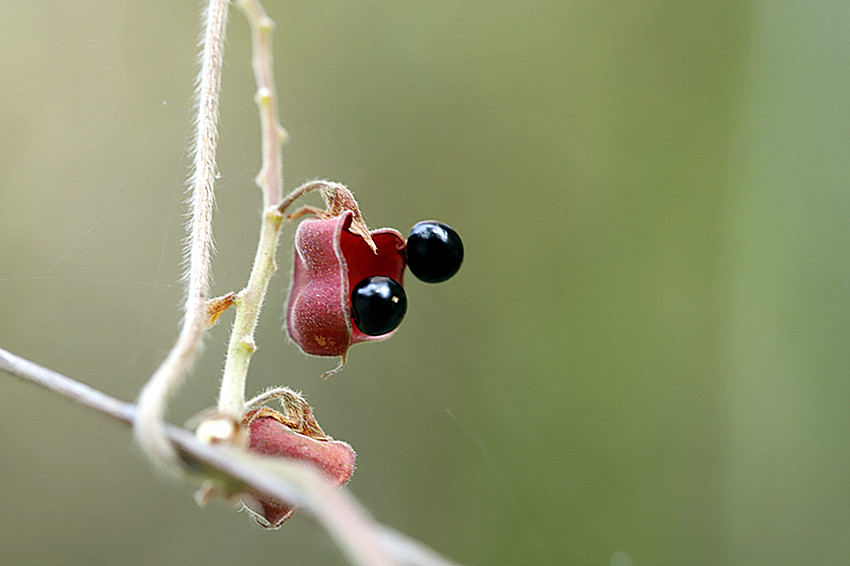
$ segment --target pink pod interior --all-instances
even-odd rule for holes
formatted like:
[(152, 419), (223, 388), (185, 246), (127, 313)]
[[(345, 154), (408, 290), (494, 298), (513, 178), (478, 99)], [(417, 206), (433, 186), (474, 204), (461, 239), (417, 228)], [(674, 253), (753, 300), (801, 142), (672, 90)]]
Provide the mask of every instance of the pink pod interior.
[(340, 216), (329, 219), (313, 218), (302, 221), (295, 234), (295, 254), (291, 287), (287, 311), (287, 327), (291, 338), (305, 353), (321, 356), (343, 356), (351, 344), (367, 341), (382, 340), (392, 335), (394, 331), (380, 336), (368, 336), (359, 331), (351, 321), (350, 290), (362, 280), (371, 276), (387, 276), (402, 284), (406, 262), (404, 254), (405, 240), (397, 230), (386, 228), (370, 232), (377, 249), (376, 254), (363, 238), (348, 231), (354, 213), (347, 211)]

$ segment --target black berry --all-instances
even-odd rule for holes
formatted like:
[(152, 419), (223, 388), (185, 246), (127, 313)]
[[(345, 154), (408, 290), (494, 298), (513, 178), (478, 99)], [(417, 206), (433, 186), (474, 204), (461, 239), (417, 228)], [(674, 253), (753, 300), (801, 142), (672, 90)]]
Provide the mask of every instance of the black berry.
[(391, 332), (399, 326), (405, 314), (407, 306), (406, 295), (401, 285), (391, 278), (382, 276), (372, 276), (363, 280), (354, 287), (351, 296), (352, 318), (358, 329), (364, 334), (371, 336), (378, 336)]
[(462, 241), (457, 233), (448, 225), (434, 221), (422, 221), (414, 225), (407, 240), (407, 261), (411, 271), (420, 280), (430, 283), (436, 283), (444, 281), (452, 277), (460, 268), (464, 253)]

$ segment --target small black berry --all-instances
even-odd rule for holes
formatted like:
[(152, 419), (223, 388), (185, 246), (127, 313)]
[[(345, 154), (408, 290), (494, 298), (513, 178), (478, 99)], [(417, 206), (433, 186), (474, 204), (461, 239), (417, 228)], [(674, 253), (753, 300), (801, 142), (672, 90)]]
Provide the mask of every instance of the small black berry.
[(457, 233), (448, 225), (435, 221), (421, 221), (414, 225), (407, 240), (407, 261), (411, 271), (420, 280), (430, 283), (436, 283), (444, 281), (452, 277), (460, 268), (464, 253), (462, 241)]
[(382, 276), (372, 276), (363, 280), (354, 287), (351, 296), (352, 318), (358, 329), (364, 334), (371, 336), (378, 336), (389, 333), (398, 327), (406, 313), (407, 303), (406, 295), (401, 285), (391, 278)]

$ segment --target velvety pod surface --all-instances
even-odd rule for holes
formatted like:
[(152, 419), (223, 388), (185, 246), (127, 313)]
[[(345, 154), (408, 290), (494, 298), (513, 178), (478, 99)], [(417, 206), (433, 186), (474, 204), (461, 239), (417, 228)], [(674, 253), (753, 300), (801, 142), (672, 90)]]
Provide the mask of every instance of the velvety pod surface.
[(340, 215), (330, 218), (313, 218), (302, 221), (295, 234), (295, 254), (292, 281), (287, 311), (287, 329), (292, 340), (306, 353), (321, 356), (344, 356), (350, 346), (359, 342), (385, 339), (394, 332), (371, 337), (359, 331), (352, 321), (350, 299), (351, 290), (361, 281), (372, 276), (386, 276), (401, 284), (405, 267), (405, 239), (394, 229), (381, 229), (369, 232), (377, 248), (376, 254), (363, 238), (350, 230), (353, 212), (347, 211)]

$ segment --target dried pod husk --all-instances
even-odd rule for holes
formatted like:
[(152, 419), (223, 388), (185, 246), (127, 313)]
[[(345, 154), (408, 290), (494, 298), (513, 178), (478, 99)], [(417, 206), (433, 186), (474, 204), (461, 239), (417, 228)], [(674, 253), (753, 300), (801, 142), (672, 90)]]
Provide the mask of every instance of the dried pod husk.
[[(247, 429), (248, 437), (248, 451), (258, 456), (299, 460), (313, 465), (321, 471), (334, 486), (341, 486), (347, 484), (355, 470), (355, 452), (347, 443), (333, 439), (325, 435), (318, 426), (302, 426), (288, 419), (276, 411), (264, 407), (247, 413), (243, 421)], [(241, 495), (242, 502), (253, 514), (261, 526), (269, 528), (279, 528), (283, 522), (290, 518), (297, 508), (286, 502), (271, 498), (261, 494), (251, 492)]]

